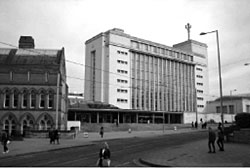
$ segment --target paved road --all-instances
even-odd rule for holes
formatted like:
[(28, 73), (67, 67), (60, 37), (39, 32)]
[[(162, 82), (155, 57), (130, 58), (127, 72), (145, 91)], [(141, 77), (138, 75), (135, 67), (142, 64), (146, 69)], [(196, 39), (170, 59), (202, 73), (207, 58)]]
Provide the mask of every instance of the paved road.
[[(144, 156), (147, 156), (149, 153), (154, 152), (163, 148), (171, 147), (202, 139), (207, 138), (207, 132), (193, 132), (191, 133), (183, 133), (179, 134), (165, 135), (153, 137), (141, 137), (124, 139), (108, 140), (109, 145), (111, 150), (112, 166), (121, 167), (133, 167), (137, 166), (134, 161)], [(65, 149), (29, 154), (19, 156), (0, 159), (0, 166), (23, 166), (21, 167), (30, 166), (46, 167), (57, 166), (63, 167), (82, 166), (86, 167), (89, 166), (95, 166), (98, 156), (99, 149), (102, 143), (99, 142), (94, 142), (94, 144), (88, 146), (76, 147)]]

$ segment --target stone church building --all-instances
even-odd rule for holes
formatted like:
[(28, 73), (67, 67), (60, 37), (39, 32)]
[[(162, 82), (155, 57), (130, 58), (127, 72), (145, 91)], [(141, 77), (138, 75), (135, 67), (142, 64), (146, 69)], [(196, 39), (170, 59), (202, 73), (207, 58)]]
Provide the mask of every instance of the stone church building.
[(25, 129), (36, 130), (47, 130), (52, 127), (61, 130), (66, 129), (67, 117), (67, 101), (68, 87), (66, 81), (66, 71), (64, 49), (35, 49), (34, 39), (30, 36), (21, 36), (19, 42), (19, 48), (0, 48), (0, 129), (6, 129), (10, 135), (23, 133)]

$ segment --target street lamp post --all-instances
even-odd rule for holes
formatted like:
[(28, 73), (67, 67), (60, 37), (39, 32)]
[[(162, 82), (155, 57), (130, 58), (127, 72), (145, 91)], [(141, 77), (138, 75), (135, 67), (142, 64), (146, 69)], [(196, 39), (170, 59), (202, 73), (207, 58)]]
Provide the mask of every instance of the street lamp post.
[(220, 55), (219, 40), (218, 30), (214, 30), (216, 31), (207, 32), (203, 32), (199, 34), (201, 35), (205, 35), (211, 33), (216, 33), (217, 47), (218, 63), (219, 75), (219, 79), (220, 95), (220, 106), (221, 116), (222, 130), (224, 130), (224, 122), (223, 107), (222, 92), (222, 83), (221, 70)]

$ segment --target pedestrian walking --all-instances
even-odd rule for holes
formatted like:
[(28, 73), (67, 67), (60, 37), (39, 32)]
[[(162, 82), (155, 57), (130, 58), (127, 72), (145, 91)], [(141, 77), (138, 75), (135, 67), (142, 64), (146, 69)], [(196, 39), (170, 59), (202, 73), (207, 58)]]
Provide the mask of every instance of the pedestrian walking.
[(97, 162), (97, 166), (101, 167), (105, 166), (110, 167), (111, 163), (111, 158), (110, 160), (111, 154), (108, 143), (106, 142), (104, 142), (103, 146), (100, 150), (99, 154), (99, 158)]
[(191, 126), (192, 124), (192, 128), (194, 128), (194, 122), (192, 120)]
[(220, 150), (220, 151), (224, 151), (224, 134), (222, 128), (219, 128), (218, 131), (218, 135), (217, 144)]
[(10, 142), (9, 137), (5, 130), (2, 130), (1, 133), (1, 142), (3, 146), (3, 154), (8, 153), (9, 152), (8, 145)]
[(195, 128), (198, 128), (198, 124), (196, 120), (195, 123)]
[(204, 129), (208, 128), (207, 127), (207, 122), (205, 121), (204, 125)]
[(200, 118), (201, 127), (203, 130), (203, 122), (202, 118)]
[(218, 125), (218, 130), (222, 129), (222, 123), (220, 121)]
[[(60, 134), (58, 130), (56, 130), (58, 129), (54, 130), (54, 141), (56, 140), (58, 145), (59, 143)], [(55, 143), (56, 142), (54, 142), (54, 143)]]
[[(208, 142), (209, 152), (207, 153), (213, 153), (211, 152), (216, 153), (215, 150), (215, 145), (216, 135), (214, 131), (213, 131), (211, 127), (209, 127), (209, 133)], [(213, 150), (212, 152), (211, 147), (212, 145)]]
[(104, 132), (104, 128), (102, 127), (101, 126), (100, 131), (101, 138), (103, 138)]
[(55, 130), (51, 129), (50, 128), (49, 133), (50, 144), (53, 144), (51, 143), (55, 144), (55, 140), (54, 131)]

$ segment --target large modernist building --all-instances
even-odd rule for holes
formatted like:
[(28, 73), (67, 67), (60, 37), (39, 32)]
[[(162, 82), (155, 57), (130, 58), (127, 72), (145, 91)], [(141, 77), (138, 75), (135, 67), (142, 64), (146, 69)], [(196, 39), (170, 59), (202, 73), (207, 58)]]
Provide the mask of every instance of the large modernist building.
[(68, 87), (66, 83), (66, 72), (64, 50), (63, 48), (58, 50), (46, 49), (34, 49), (34, 39), (29, 36), (22, 36), (19, 41), (19, 49), (11, 48), (1, 48), (0, 51), (0, 122), (0, 128), (7, 130), (10, 134), (14, 134), (15, 132), (19, 132), (23, 133), (25, 129), (40, 130), (46, 130), (52, 127), (62, 129), (66, 126), (67, 116), (67, 97)]
[(125, 33), (123, 30), (117, 28), (101, 33), (86, 41), (85, 65), (85, 85), (84, 96), (86, 100), (93, 101), (98, 101), (108, 103), (123, 109), (142, 110), (163, 113), (161, 112), (178, 114), (184, 123), (183, 117), (185, 113), (196, 113), (198, 107), (198, 112), (203, 112), (206, 100), (205, 96), (208, 92), (207, 65), (207, 48), (206, 44), (191, 40), (170, 47), (165, 45), (135, 37)]

